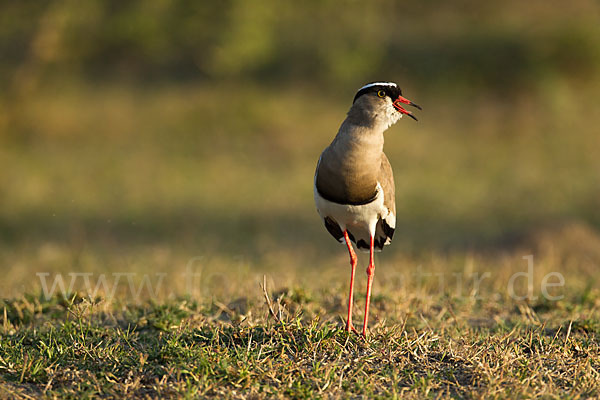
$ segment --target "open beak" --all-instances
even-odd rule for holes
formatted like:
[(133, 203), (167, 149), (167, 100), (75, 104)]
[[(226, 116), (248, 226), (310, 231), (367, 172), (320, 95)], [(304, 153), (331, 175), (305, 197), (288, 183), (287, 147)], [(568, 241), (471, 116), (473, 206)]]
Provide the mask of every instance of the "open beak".
[(420, 110), (423, 110), (420, 106), (401, 96), (397, 96), (399, 97), (393, 102), (394, 109), (395, 107), (400, 113), (405, 114), (416, 121), (417, 121), (417, 118), (413, 115), (411, 111), (406, 110), (402, 105), (402, 104), (406, 104), (414, 107)]

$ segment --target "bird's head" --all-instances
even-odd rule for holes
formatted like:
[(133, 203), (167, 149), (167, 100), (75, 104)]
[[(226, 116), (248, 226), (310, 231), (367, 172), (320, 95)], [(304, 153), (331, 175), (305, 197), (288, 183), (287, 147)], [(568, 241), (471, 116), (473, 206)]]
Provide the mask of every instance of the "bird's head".
[(420, 106), (403, 97), (400, 87), (396, 84), (392, 82), (376, 82), (367, 84), (358, 90), (354, 98), (352, 106), (350, 110), (349, 115), (355, 114), (356, 118), (371, 119), (363, 122), (370, 123), (375, 122), (386, 126), (386, 128), (397, 122), (404, 114), (415, 120), (418, 120), (412, 113), (404, 108), (405, 105), (409, 105), (421, 110)]

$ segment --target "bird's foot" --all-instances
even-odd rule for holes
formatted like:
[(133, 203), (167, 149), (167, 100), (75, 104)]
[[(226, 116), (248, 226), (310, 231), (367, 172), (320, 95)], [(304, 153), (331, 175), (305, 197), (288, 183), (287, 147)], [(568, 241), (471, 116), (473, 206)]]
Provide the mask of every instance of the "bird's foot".
[(347, 322), (345, 330), (349, 333), (352, 332), (358, 335), (359, 335), (359, 333), (357, 329), (355, 329), (355, 328), (351, 322)]

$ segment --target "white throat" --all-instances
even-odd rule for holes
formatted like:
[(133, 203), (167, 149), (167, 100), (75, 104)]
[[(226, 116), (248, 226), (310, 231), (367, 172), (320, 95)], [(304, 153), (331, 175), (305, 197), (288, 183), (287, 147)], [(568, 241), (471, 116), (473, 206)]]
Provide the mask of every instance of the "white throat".
[(383, 130), (387, 130), (391, 126), (397, 122), (402, 118), (402, 114), (395, 109), (392, 104), (392, 102), (388, 97), (387, 102), (387, 107), (385, 107), (383, 111), (385, 112), (377, 118), (382, 126)]

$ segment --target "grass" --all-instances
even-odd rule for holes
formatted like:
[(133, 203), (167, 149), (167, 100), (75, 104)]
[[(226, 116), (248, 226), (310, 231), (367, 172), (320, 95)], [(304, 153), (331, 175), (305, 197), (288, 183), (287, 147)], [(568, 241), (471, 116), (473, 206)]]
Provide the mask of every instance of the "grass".
[[(47, 83), (31, 96), (0, 108), (0, 162), (11, 167), (0, 171), (0, 260), (3, 276), (0, 285), (0, 396), (19, 398), (198, 398), (324, 398), (337, 397), (394, 398), (581, 398), (599, 396), (599, 290), (597, 273), (600, 257), (598, 194), (597, 82), (577, 83), (558, 80), (506, 99), (461, 93), (440, 95), (405, 86), (404, 94), (425, 107), (418, 124), (403, 120), (386, 135), (386, 151), (395, 169), (399, 226), (394, 243), (376, 258), (371, 334), (367, 340), (342, 332), (349, 271), (346, 251), (325, 233), (312, 204), (312, 178), (318, 154), (331, 139), (353, 93), (324, 93), (316, 88), (209, 85), (136, 87), (118, 84)], [(366, 279), (361, 267), (356, 275), (356, 325), (360, 325)], [(261, 287), (265, 275), (275, 317), (269, 312)]]
[[(574, 225), (555, 234), (538, 236), (532, 250), (534, 257), (531, 297), (520, 299), (510, 296), (506, 285), (516, 272), (527, 272), (527, 262), (521, 258), (525, 248), (495, 255), (469, 254), (410, 256), (395, 265), (380, 257), (375, 279), (371, 332), (367, 339), (343, 332), (348, 270), (341, 246), (336, 267), (321, 271), (272, 271), (266, 278), (267, 301), (261, 288), (264, 284), (256, 268), (223, 268), (223, 264), (198, 262), (193, 269), (203, 275), (187, 292), (178, 275), (186, 272), (183, 266), (168, 272), (159, 291), (142, 290), (139, 299), (129, 293), (129, 283), (116, 284), (118, 296), (90, 296), (85, 290), (61, 296), (23, 295), (1, 301), (0, 308), (3, 313), (0, 340), (0, 389), (5, 397), (24, 398), (198, 398), (327, 398), (331, 397), (404, 398), (583, 398), (599, 396), (600, 325), (598, 319), (600, 292), (595, 282), (600, 240), (594, 231)], [(364, 275), (358, 273), (355, 319), (361, 322), (365, 285)], [(565, 285), (542, 290), (543, 277), (552, 271), (565, 275)], [(527, 279), (521, 279), (514, 288), (517, 296), (528, 297)], [(180, 296), (165, 292), (179, 287)], [(137, 292), (141, 281), (136, 275), (134, 288)], [(99, 276), (90, 276), (93, 287)]]
[(46, 298), (29, 296), (3, 302), (5, 316), (0, 345), (3, 395), (18, 398), (38, 397), (51, 398), (131, 397), (308, 398), (336, 397), (403, 398), (444, 397), (499, 398), (558, 397), (572, 398), (597, 396), (599, 388), (600, 327), (595, 316), (600, 305), (600, 292), (594, 289), (584, 296), (568, 290), (561, 301), (516, 302), (506, 297), (495, 299), (435, 293), (436, 282), (426, 281), (424, 294), (412, 286), (406, 290), (412, 295), (404, 297), (388, 290), (377, 290), (374, 305), (375, 323), (367, 340), (344, 332), (340, 316), (344, 307), (342, 292), (329, 287), (309, 294), (304, 287), (284, 288), (271, 294), (274, 313), (270, 314), (259, 288), (227, 304), (216, 300), (200, 302), (187, 298), (137, 304), (110, 304), (80, 296)]

